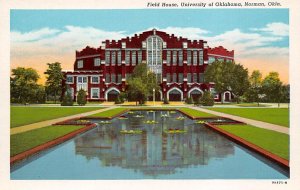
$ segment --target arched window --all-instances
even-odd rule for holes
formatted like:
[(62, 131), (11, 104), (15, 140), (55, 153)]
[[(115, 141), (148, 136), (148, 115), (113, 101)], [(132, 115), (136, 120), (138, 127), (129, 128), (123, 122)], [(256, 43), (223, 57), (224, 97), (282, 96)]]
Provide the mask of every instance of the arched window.
[(153, 35), (155, 36), (150, 36), (147, 40), (147, 63), (149, 66), (154, 65), (161, 65), (162, 63), (162, 39), (160, 37)]

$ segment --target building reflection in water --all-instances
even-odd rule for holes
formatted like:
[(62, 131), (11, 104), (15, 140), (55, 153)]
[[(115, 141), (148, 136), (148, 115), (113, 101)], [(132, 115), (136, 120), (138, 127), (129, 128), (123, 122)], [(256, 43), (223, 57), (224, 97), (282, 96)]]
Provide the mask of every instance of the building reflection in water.
[[(203, 126), (196, 124), (191, 120), (187, 118), (184, 121), (175, 119), (182, 114), (178, 113), (172, 114), (166, 112), (143, 112), (125, 115), (130, 119), (124, 120), (114, 119), (111, 124), (101, 125), (96, 129), (80, 137), (75, 139), (75, 146), (76, 154), (83, 155), (88, 161), (92, 158), (98, 158), (103, 163), (101, 167), (110, 166), (116, 166), (141, 172), (145, 175), (156, 176), (163, 174), (170, 174), (175, 173), (177, 168), (183, 168), (203, 165), (207, 165), (210, 159), (223, 158), (234, 153), (234, 148), (232, 143), (220, 135)], [(170, 128), (186, 129), (188, 133), (176, 134), (167, 134), (163, 132)], [(125, 129), (129, 130), (134, 129), (140, 129), (145, 132), (142, 134), (121, 134), (120, 131)], [(144, 124), (145, 120), (155, 120), (159, 124)], [(171, 117), (162, 118), (160, 114), (167, 114)], [(145, 117), (136, 117), (137, 114), (143, 114)]]

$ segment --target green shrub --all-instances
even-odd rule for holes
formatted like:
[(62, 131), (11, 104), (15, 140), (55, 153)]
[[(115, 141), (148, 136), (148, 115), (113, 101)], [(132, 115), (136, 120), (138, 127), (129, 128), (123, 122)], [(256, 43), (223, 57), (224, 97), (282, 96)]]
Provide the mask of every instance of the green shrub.
[(201, 97), (201, 102), (203, 106), (213, 106), (214, 104), (214, 98), (209, 91), (205, 91), (202, 98)]
[(61, 106), (73, 106), (73, 98), (70, 91), (67, 90), (67, 91), (63, 97), (62, 101)]
[(115, 104), (122, 104), (123, 102), (120, 97), (120, 96), (119, 94), (115, 100)]
[(186, 99), (186, 103), (189, 104), (193, 104), (194, 102), (192, 97), (190, 97)]
[(163, 100), (163, 104), (169, 104), (169, 100), (165, 97)]
[(194, 105), (198, 106), (202, 104), (201, 99), (203, 97), (200, 97), (196, 99), (194, 103)]
[(83, 106), (87, 103), (86, 94), (86, 92), (82, 89), (81, 88), (78, 92), (77, 101), (78, 105)]

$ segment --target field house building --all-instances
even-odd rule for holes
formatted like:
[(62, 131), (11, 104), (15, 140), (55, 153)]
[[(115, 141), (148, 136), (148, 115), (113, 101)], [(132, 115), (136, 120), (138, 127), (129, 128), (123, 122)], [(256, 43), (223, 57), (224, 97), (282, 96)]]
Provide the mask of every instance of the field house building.
[(154, 29), (133, 36), (121, 39), (117, 41), (113, 40), (111, 41), (107, 40), (103, 42), (101, 46), (97, 48), (93, 48), (88, 46), (80, 51), (76, 51), (76, 58), (73, 71), (63, 71), (64, 78), (63, 85), (68, 85), (74, 100), (76, 100), (77, 93), (80, 89), (84, 89), (87, 93), (87, 99), (90, 101), (114, 101), (118, 94), (126, 90), (126, 80), (131, 74), (135, 66), (140, 63), (147, 63), (149, 69), (155, 73), (160, 84), (161, 90), (155, 94), (155, 100), (161, 100), (166, 97), (170, 101), (183, 101), (189, 97), (197, 98), (202, 95), (204, 91), (208, 90), (215, 94), (215, 101), (220, 101), (222, 97), (226, 101), (230, 101), (232, 96), (230, 92), (226, 92), (219, 94), (214, 91), (214, 83), (204, 83), (204, 72), (207, 66), (216, 60), (225, 61), (234, 61), (234, 51), (229, 51), (221, 46), (220, 47), (210, 48), (204, 40), (193, 40), (168, 34), (164, 32)]

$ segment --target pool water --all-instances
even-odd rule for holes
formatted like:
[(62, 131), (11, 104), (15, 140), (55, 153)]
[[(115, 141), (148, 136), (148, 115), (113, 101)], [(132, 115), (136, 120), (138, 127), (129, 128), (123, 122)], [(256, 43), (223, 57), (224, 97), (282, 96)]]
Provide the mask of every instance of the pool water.
[[(144, 111), (138, 111), (128, 114), (124, 114), (124, 118), (114, 118), (110, 123), (104, 124), (97, 120), (91, 121), (98, 123), (97, 127), (62, 144), (15, 165), (11, 169), (11, 179), (129, 179), (288, 179), (288, 173), (266, 159), (238, 145), (224, 137), (200, 124), (195, 124), (195, 121), (188, 118), (180, 119), (183, 115), (177, 112), (159, 111), (152, 112)], [(142, 130), (142, 134), (123, 134), (119, 132), (123, 130)], [(184, 130), (184, 133), (173, 134), (165, 133), (171, 129)], [(153, 121), (157, 121), (152, 124), (146, 124), (146, 121)]]

